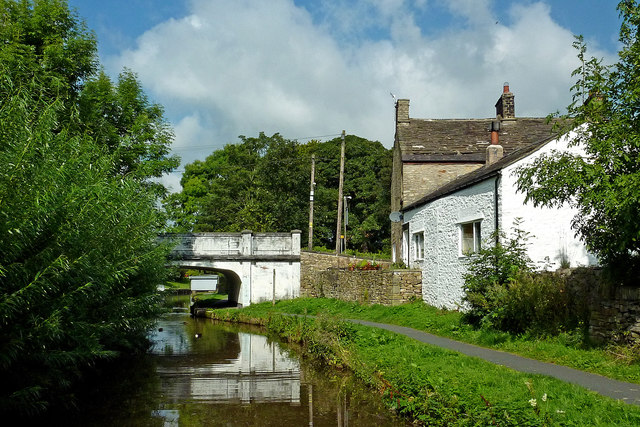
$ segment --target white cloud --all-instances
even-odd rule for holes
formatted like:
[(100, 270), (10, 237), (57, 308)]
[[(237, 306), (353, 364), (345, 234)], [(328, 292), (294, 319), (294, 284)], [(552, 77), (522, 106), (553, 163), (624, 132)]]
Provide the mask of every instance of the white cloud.
[(342, 130), (392, 146), (394, 130), (394, 107), (389, 91), (401, 98), (411, 98), (411, 116), (429, 118), (462, 117), (490, 117), (504, 81), (509, 81), (516, 96), (516, 114), (520, 116), (543, 116), (569, 104), (570, 72), (577, 66), (570, 32), (551, 21), (549, 7), (541, 3), (514, 4), (509, 11), (508, 24), (502, 24), (492, 13), (490, 0), (450, 0), (445, 2), (455, 21), (467, 23), (460, 28), (444, 28), (438, 33), (422, 31), (420, 16), (430, 11), (434, 1), (372, 0), (355, 1), (329, 0), (309, 6), (323, 9), (321, 16), (294, 4), (293, 0), (244, 0), (230, 1), (192, 0), (189, 14), (183, 18), (169, 20), (151, 29), (139, 38), (135, 49), (126, 51), (111, 62), (115, 68), (125, 65), (136, 71), (153, 99), (165, 105), (169, 117), (176, 123), (176, 148), (186, 162), (202, 159), (213, 150), (236, 140), (238, 135), (256, 136), (260, 131), (270, 134), (278, 132), (289, 139), (338, 133)]

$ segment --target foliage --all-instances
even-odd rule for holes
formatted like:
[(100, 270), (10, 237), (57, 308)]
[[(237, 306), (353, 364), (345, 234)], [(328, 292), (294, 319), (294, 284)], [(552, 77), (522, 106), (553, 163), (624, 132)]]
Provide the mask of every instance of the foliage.
[[(95, 38), (63, 0), (0, 0), (0, 161), (0, 376), (0, 413), (34, 414), (56, 405), (74, 405), (71, 386), (99, 361), (146, 350), (146, 333), (160, 309), (156, 286), (164, 282), (166, 248), (157, 245), (156, 236), (164, 221), (156, 206), (158, 191), (148, 180), (176, 163), (165, 156), (171, 137), (158, 108), (148, 103), (134, 75), (126, 70), (115, 87), (102, 75), (96, 79), (97, 59)], [(107, 105), (118, 114), (95, 113), (99, 105)], [(91, 87), (99, 81), (103, 91), (99, 96)]]
[[(75, 13), (69, 10), (66, 0), (0, 0), (0, 61), (6, 74), (11, 76), (13, 86), (29, 85), (35, 77), (43, 86), (35, 96), (59, 100), (60, 105), (57, 111), (58, 126), (66, 126), (76, 134), (83, 133), (89, 135), (111, 154), (114, 160), (111, 171), (115, 175), (133, 177), (153, 188), (159, 197), (165, 191), (163, 185), (151, 180), (177, 167), (180, 159), (168, 153), (174, 135), (163, 117), (163, 109), (159, 104), (150, 104), (134, 72), (124, 69), (115, 85), (99, 68), (95, 36)], [(44, 105), (37, 99), (31, 99), (33, 108)]]
[(79, 95), (79, 130), (91, 136), (114, 156), (114, 174), (134, 178), (153, 186), (158, 192), (159, 196), (164, 195), (163, 188), (156, 181), (153, 185), (147, 179), (161, 177), (163, 173), (169, 172), (178, 166), (180, 160), (175, 156), (169, 156), (169, 151), (173, 136), (173, 132), (163, 116), (163, 107), (149, 102), (136, 75), (131, 70), (125, 69), (119, 76), (116, 84), (112, 83), (108, 76), (102, 71), (87, 81)]
[(603, 65), (601, 60), (586, 57), (586, 45), (579, 36), (575, 43), (582, 66), (572, 74), (579, 78), (573, 88), (573, 101), (568, 110), (565, 130), (572, 129), (576, 132), (570, 145), (584, 149), (584, 154), (557, 152), (541, 157), (530, 165), (519, 170), (518, 186), (535, 205), (548, 206), (569, 205), (579, 209), (572, 225), (588, 246), (612, 272), (640, 272), (640, 222), (636, 221), (640, 208), (640, 117), (638, 113), (640, 78), (640, 6), (636, 0), (622, 0), (618, 5), (622, 21), (619, 38), (622, 47), (618, 55), (618, 62), (609, 66)]
[(489, 326), (500, 326), (502, 319), (498, 313), (504, 308), (501, 304), (512, 285), (529, 273), (533, 271), (531, 261), (526, 252), (526, 242), (528, 238), (528, 233), (520, 229), (517, 222), (512, 234), (509, 238), (502, 232), (494, 232), (491, 237), (493, 243), (486, 244), (473, 256), (468, 258), (468, 270), (464, 277), (465, 284), (462, 289), (466, 292), (462, 300), (470, 306), (464, 317), (473, 324), (480, 324), (488, 322)]
[(97, 66), (97, 44), (94, 36), (73, 12), (69, 10), (66, 0), (0, 0), (0, 38), (3, 42), (0, 48), (0, 60), (16, 85), (29, 81), (37, 75), (43, 86), (43, 96), (60, 98), (65, 108), (74, 102), (83, 82), (93, 75)]
[(469, 310), (464, 313), (464, 319), (474, 325), (515, 333), (557, 333), (562, 330), (570, 330), (577, 327), (579, 321), (577, 309), (573, 309), (576, 302), (570, 301), (569, 294), (566, 290), (564, 278), (550, 273), (534, 273), (531, 262), (526, 253), (526, 242), (529, 234), (518, 228), (517, 221), (512, 236), (508, 237), (501, 233), (494, 234), (495, 244), (485, 246), (473, 256), (469, 258), (468, 271), (465, 277), (463, 301), (467, 303)]
[(1, 132), (0, 169), (0, 360), (3, 380), (1, 390), (3, 410), (15, 404), (16, 410), (39, 411), (86, 368), (98, 359), (141, 349), (145, 333), (156, 313), (156, 286), (164, 276), (164, 250), (156, 245), (155, 239), (161, 219), (155, 209), (154, 196), (131, 179), (113, 177), (110, 173), (114, 159), (91, 139), (71, 134), (66, 128), (56, 129), (56, 118), (62, 103), (53, 102), (32, 112), (30, 100), (32, 95), (12, 88), (4, 78), (1, 83), (0, 120), (4, 125)]
[(365, 259), (355, 262), (349, 264), (348, 267), (351, 270), (377, 270), (381, 268), (381, 265), (375, 262), (375, 260), (370, 261), (368, 260), (363, 260)]
[[(306, 230), (308, 225), (309, 185), (311, 154), (316, 156), (314, 211), (314, 244), (335, 247), (340, 146), (340, 138), (325, 142), (312, 141), (306, 144), (286, 139), (277, 133), (270, 137), (261, 132), (258, 137), (240, 137), (240, 143), (226, 145), (223, 149), (215, 151), (203, 161), (196, 161), (186, 166), (181, 182), (183, 191), (165, 199), (165, 206), (175, 223), (175, 231), (240, 231), (247, 228), (256, 231), (288, 231), (294, 229)], [(345, 138), (346, 148), (344, 195), (353, 197), (349, 206), (348, 247), (365, 251), (377, 251), (386, 246), (389, 229), (388, 215), (390, 195), (390, 152), (379, 143), (349, 135)], [(303, 239), (307, 239), (307, 233), (303, 233)]]

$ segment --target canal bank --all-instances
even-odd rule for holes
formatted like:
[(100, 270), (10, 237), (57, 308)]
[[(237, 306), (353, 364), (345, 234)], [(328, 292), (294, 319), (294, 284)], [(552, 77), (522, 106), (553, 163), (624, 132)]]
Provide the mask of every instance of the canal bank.
[(543, 375), (532, 373), (522, 373), (456, 352), (421, 343), (412, 338), (368, 326), (359, 325), (322, 316), (316, 319), (296, 317), (274, 312), (265, 312), (263, 307), (258, 310), (247, 309), (207, 312), (207, 316), (233, 322), (243, 322), (263, 325), (287, 340), (302, 343), (309, 355), (326, 360), (329, 364), (350, 370), (368, 383), (371, 388), (382, 393), (388, 406), (409, 419), (430, 425), (488, 425), (492, 424), (511, 425), (640, 425), (640, 408), (604, 397), (580, 387)]
[(79, 394), (78, 411), (72, 411), (42, 420), (44, 425), (121, 426), (259, 426), (305, 425), (322, 426), (388, 426), (403, 425), (358, 379), (348, 373), (311, 363), (299, 356), (300, 349), (270, 338), (262, 328), (218, 322), (209, 319), (193, 318), (188, 314), (188, 297), (170, 298), (171, 311), (161, 318), (149, 336), (152, 344), (148, 356), (128, 363), (102, 367), (102, 374), (91, 379)]

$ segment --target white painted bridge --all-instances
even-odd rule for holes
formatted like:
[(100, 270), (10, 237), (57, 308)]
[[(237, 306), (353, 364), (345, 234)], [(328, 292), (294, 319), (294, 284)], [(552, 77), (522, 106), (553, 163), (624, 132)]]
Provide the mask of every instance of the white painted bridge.
[(181, 268), (196, 269), (221, 273), (225, 276), (229, 289), (229, 301), (240, 306), (246, 306), (256, 302), (269, 301), (273, 299), (288, 299), (298, 297), (300, 292), (300, 243), (301, 231), (295, 229), (289, 233), (254, 233), (250, 230), (239, 233), (206, 233), (164, 234), (160, 238), (176, 244), (170, 255), (170, 264)]

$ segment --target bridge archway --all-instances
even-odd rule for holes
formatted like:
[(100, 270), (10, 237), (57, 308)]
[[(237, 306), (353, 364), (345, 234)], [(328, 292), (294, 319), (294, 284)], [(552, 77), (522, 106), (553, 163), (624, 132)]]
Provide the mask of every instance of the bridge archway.
[(159, 236), (161, 240), (169, 241), (175, 245), (170, 255), (170, 264), (179, 267), (220, 272), (228, 278), (232, 291), (229, 295), (229, 301), (234, 302), (241, 307), (252, 303), (277, 299), (288, 299), (298, 297), (300, 292), (300, 230), (294, 230), (289, 233), (254, 233), (250, 231), (239, 233), (206, 233), (168, 234)]
[(227, 286), (228, 299), (229, 303), (237, 305), (242, 285), (242, 281), (239, 275), (235, 271), (226, 269), (211, 267), (205, 267), (194, 265), (187, 263), (174, 263), (175, 266), (182, 269), (199, 270), (214, 273), (218, 273), (223, 275)]

